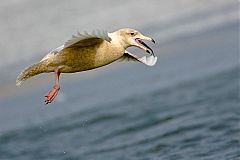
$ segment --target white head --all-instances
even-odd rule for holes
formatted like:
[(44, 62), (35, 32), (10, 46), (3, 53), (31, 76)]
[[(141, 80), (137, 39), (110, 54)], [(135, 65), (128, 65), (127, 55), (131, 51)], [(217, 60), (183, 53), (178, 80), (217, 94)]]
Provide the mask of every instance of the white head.
[(121, 29), (114, 33), (117, 33), (121, 40), (121, 43), (125, 49), (132, 46), (135, 46), (141, 49), (142, 49), (148, 53), (152, 55), (154, 55), (153, 50), (142, 41), (142, 40), (146, 40), (151, 41), (154, 43), (156, 42), (151, 38), (143, 35), (139, 32), (136, 30), (129, 28), (123, 28), (125, 29)]

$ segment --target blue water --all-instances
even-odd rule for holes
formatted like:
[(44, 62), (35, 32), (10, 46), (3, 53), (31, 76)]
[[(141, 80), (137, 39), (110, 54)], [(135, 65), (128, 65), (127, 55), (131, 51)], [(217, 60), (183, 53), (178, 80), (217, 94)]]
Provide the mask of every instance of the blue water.
[(0, 136), (0, 155), (1, 159), (16, 159), (20, 160), (33, 159), (100, 159), (187, 159), (235, 159), (240, 158), (239, 127), (240, 114), (239, 105), (238, 88), (239, 72), (238, 68), (232, 68), (225, 71), (197, 80), (181, 83), (140, 96), (132, 96), (121, 101), (118, 101), (100, 106), (96, 106), (90, 109), (61, 117), (42, 124), (17, 130), (12, 130)]
[[(116, 69), (80, 81), (77, 76), (72, 80), (62, 77), (61, 98), (46, 108), (43, 104), (43, 95), (51, 87), (51, 83), (47, 84), (42, 88), (0, 101), (1, 109), (0, 160), (104, 160), (179, 160), (191, 160), (195, 159), (206, 160), (235, 160), (240, 159), (240, 133), (239, 82), (238, 47), (239, 43), (237, 37), (238, 25), (232, 24), (227, 26), (177, 40), (154, 48), (159, 57), (157, 66), (150, 68), (137, 63), (119, 63)], [(107, 71), (110, 67), (105, 67)]]

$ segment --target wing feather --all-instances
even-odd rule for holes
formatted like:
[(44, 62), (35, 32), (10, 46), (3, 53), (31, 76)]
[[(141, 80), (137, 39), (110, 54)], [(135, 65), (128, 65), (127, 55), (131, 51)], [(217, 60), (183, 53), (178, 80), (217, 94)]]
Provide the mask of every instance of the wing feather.
[(147, 57), (145, 56), (140, 58), (136, 56), (128, 51), (125, 50), (125, 52), (123, 56), (119, 58), (119, 61), (137, 61), (149, 66), (153, 66), (155, 65), (157, 61), (157, 57), (153, 56)]
[(82, 47), (92, 45), (103, 42), (105, 40), (109, 42), (111, 41), (111, 39), (108, 35), (108, 32), (104, 31), (96, 30), (98, 31), (93, 31), (92, 33), (84, 32), (83, 33), (77, 32), (77, 34), (72, 36), (72, 38), (65, 42), (64, 45), (63, 49), (70, 47), (75, 47), (73, 46)]
[(137, 59), (139, 58), (127, 51), (125, 51), (124, 55), (121, 57), (119, 59), (120, 62), (125, 61), (140, 61)]

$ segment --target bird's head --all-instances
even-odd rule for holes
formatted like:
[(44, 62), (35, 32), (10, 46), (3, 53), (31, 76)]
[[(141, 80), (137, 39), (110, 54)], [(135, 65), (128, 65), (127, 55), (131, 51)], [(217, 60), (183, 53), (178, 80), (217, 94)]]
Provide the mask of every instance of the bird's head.
[(120, 36), (124, 47), (125, 47), (125, 49), (132, 46), (135, 46), (141, 49), (142, 49), (151, 55), (155, 56), (154, 55), (153, 50), (147, 45), (142, 41), (145, 40), (150, 41), (154, 43), (156, 42), (151, 38), (143, 35), (139, 32), (136, 30), (128, 28), (123, 28), (125, 29), (121, 29), (117, 31), (119, 36)]

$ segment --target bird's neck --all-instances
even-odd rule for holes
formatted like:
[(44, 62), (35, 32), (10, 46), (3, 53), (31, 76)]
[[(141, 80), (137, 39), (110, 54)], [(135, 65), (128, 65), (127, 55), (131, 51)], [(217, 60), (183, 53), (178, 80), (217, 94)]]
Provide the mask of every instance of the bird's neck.
[(117, 33), (119, 32), (114, 32), (112, 33), (108, 33), (108, 35), (111, 39), (111, 42), (112, 44), (117, 46), (123, 49), (124, 50), (126, 50), (126, 48), (130, 47), (127, 45), (126, 44), (122, 39), (122, 37)]

